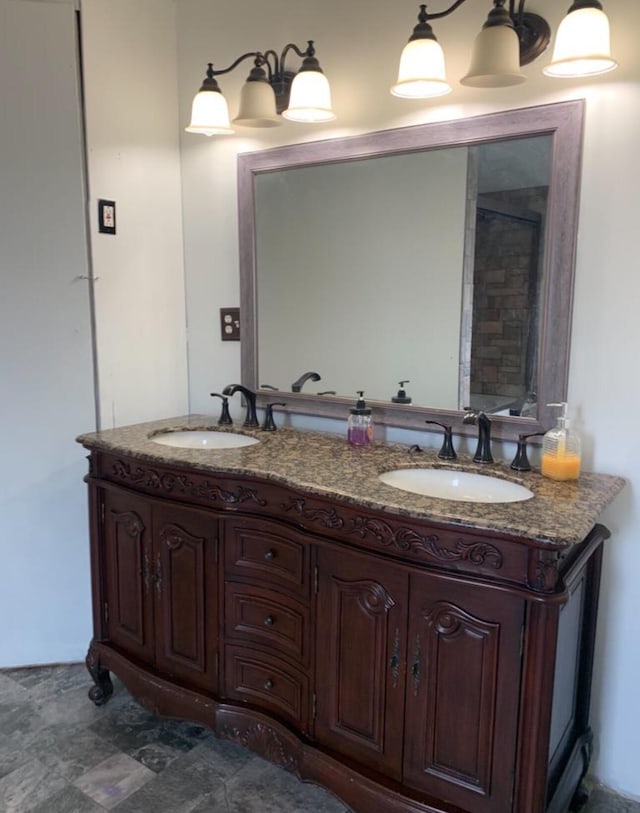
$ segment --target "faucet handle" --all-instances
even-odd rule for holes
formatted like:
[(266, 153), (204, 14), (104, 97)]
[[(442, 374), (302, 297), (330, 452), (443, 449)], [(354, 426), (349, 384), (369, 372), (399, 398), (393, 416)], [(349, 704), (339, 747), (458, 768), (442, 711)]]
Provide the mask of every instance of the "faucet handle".
[(263, 431), (276, 431), (277, 427), (274, 420), (273, 413), (273, 406), (286, 406), (286, 404), (282, 402), (274, 402), (266, 404), (265, 413), (265, 418), (262, 427), (261, 427)]
[(228, 398), (226, 396), (219, 393), (210, 393), (211, 397), (217, 397), (221, 399), (222, 403), (221, 413), (218, 421), (218, 425), (232, 425), (233, 423), (232, 419), (229, 412)]
[(426, 420), (425, 424), (431, 424), (440, 426), (444, 431), (444, 437), (442, 446), (438, 454), (438, 458), (446, 460), (453, 460), (458, 458), (453, 446), (452, 435), (452, 425), (446, 425), (437, 421), (430, 420)]
[(510, 468), (513, 470), (522, 472), (532, 470), (527, 455), (527, 441), (529, 437), (543, 436), (545, 432), (533, 432), (535, 433), (519, 434), (516, 454), (511, 464)]

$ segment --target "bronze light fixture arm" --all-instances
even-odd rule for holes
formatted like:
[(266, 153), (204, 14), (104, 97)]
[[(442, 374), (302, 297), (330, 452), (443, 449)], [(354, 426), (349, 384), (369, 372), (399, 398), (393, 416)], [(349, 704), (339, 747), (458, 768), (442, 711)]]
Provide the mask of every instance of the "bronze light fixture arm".
[[(486, 25), (498, 25), (511, 24), (518, 35), (520, 46), (520, 65), (526, 65), (533, 61), (544, 52), (550, 43), (551, 35), (550, 27), (546, 20), (539, 15), (525, 11), (525, 0), (517, 0), (517, 11), (516, 0), (509, 0), (508, 11), (504, 7), (507, 0), (494, 0), (494, 8), (487, 21)], [(456, 0), (449, 7), (439, 12), (427, 12), (427, 4), (421, 4), (418, 22), (410, 39), (435, 38), (428, 21), (440, 19), (448, 16), (464, 4), (467, 0)], [(600, 5), (599, 0), (575, 0), (574, 7)]]
[(322, 71), (315, 55), (313, 40), (309, 40), (305, 49), (300, 48), (294, 43), (288, 43), (279, 54), (273, 49), (268, 49), (263, 52), (259, 51), (246, 52), (233, 61), (227, 68), (214, 68), (213, 63), (209, 63), (205, 81), (201, 89), (219, 90), (215, 77), (229, 73), (244, 61), (250, 58), (254, 58), (254, 66), (247, 81), (267, 81), (273, 88), (276, 98), (276, 105), (278, 113), (287, 108), (291, 84), (297, 72), (285, 69), (285, 61), (288, 54), (292, 51), (303, 60), (300, 71), (309, 70)]

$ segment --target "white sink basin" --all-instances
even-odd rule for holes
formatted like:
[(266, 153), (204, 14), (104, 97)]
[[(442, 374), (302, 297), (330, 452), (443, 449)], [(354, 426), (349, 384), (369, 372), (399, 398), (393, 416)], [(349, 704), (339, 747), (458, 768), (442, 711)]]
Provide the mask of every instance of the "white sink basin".
[(231, 432), (224, 432), (213, 429), (211, 430), (187, 430), (171, 431), (152, 436), (151, 440), (159, 444), (176, 448), (201, 449), (210, 449), (215, 450), (239, 448), (259, 443), (258, 439), (247, 435)]
[(485, 475), (448, 469), (399, 469), (386, 472), (378, 476), (381, 482), (399, 489), (426, 496), (458, 501), (482, 503), (495, 503), (526, 501), (534, 496), (530, 490), (523, 486), (506, 480)]

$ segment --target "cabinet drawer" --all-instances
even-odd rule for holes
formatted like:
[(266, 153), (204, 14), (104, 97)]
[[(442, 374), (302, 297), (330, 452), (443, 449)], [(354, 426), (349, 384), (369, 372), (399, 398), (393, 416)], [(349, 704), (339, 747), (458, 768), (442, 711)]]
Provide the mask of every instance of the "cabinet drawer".
[(303, 733), (308, 730), (308, 709), (309, 681), (306, 675), (277, 657), (245, 647), (228, 645), (225, 648), (225, 685), (227, 697), (268, 709), (293, 722)]
[(294, 594), (307, 596), (309, 591), (310, 574), (309, 557), (309, 544), (302, 536), (277, 523), (266, 521), (257, 521), (245, 522), (236, 520), (228, 522), (225, 543), (225, 563), (228, 574), (276, 584)]
[(299, 601), (270, 589), (254, 585), (227, 582), (225, 589), (225, 635), (230, 638), (239, 638), (279, 650), (308, 666), (309, 656), (309, 609)]

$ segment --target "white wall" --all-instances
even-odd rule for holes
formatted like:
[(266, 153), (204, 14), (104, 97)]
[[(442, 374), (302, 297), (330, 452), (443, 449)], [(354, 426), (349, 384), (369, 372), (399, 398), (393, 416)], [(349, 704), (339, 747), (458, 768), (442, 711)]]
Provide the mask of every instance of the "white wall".
[[(607, 550), (601, 605), (593, 715), (598, 740), (592, 770), (606, 784), (640, 798), (636, 732), (640, 726), (640, 702), (635, 686), (640, 667), (640, 639), (634, 619), (640, 562), (638, 501), (640, 442), (634, 407), (638, 402), (636, 310), (640, 295), (636, 239), (637, 186), (640, 175), (640, 60), (637, 55), (637, 33), (640, 29), (640, 4), (635, 0), (606, 3), (620, 70), (590, 81), (554, 80), (540, 74), (546, 56), (524, 69), (529, 81), (524, 86), (488, 91), (463, 88), (454, 83), (454, 93), (435, 102), (409, 102), (390, 97), (388, 89), (395, 79), (399, 54), (413, 27), (417, 9), (375, 0), (340, 0), (251, 3), (234, 0), (178, 0), (178, 57), (181, 122), (188, 121), (190, 101), (201, 81), (208, 60), (225, 67), (241, 53), (252, 49), (281, 48), (288, 42), (315, 38), (318, 57), (332, 85), (337, 122), (309, 128), (291, 123), (265, 131), (244, 130), (234, 137), (212, 140), (192, 135), (182, 135), (187, 295), (190, 332), (191, 399), (193, 411), (212, 410), (208, 396), (211, 389), (240, 378), (238, 345), (220, 343), (216, 316), (219, 306), (238, 304), (235, 154), (239, 151), (452, 118), (574, 98), (588, 99), (572, 345), (569, 398), (585, 433), (585, 468), (627, 476), (630, 483), (604, 518), (614, 534)], [(433, 26), (446, 52), (450, 76), (459, 77), (466, 73), (470, 44), (486, 17), (485, 3), (471, 4)], [(234, 116), (240, 87), (250, 66), (219, 79)], [(534, 10), (546, 17), (555, 31), (568, 5), (554, 0), (537, 0)]]
[[(187, 409), (186, 325), (185, 320), (176, 64), (174, 0), (82, 0), (83, 39), (94, 273), (99, 278), (95, 286), (101, 424), (104, 428), (186, 413)], [(117, 206), (117, 234), (97, 234), (97, 199), (115, 199)]]
[[(0, 483), (0, 617), (5, 620), (0, 633), (0, 667), (83, 659), (91, 634), (88, 526), (86, 511), (86, 453), (74, 440), (77, 434), (96, 428), (89, 293), (89, 273), (74, 0), (0, 0), (0, 95), (2, 99), (0, 217), (0, 369), (4, 386), (0, 413), (4, 429)], [(82, 0), (82, 13), (89, 158), (91, 240), (97, 309), (97, 344), (102, 422), (105, 427), (186, 412), (188, 403), (177, 100), (174, 4), (172, 0)], [(118, 232), (116, 236), (97, 235), (97, 197), (116, 199)]]
[(72, 3), (0, 2), (0, 97), (3, 103), (0, 131), (0, 351), (2, 450), (0, 473), (0, 666), (80, 659), (84, 654), (91, 630), (89, 592), (86, 499), (81, 483), (87, 466), (82, 449), (73, 441), (80, 427), (94, 428), (90, 325), (87, 281), (76, 278), (87, 274), (74, 14)]
[[(364, 389), (367, 399), (388, 400), (396, 393), (399, 379), (408, 379), (414, 403), (428, 403), (440, 409), (455, 409), (458, 405), (460, 322), (466, 205), (467, 150), (458, 148), (315, 167), (302, 167), (283, 172), (261, 174), (256, 184), (257, 219), (256, 238), (259, 269), (259, 380), (287, 390), (303, 371), (314, 370), (322, 375), (321, 383), (305, 385), (306, 392), (329, 390), (356, 398), (356, 390)], [(424, 196), (425, 184), (436, 191), (432, 196)], [(282, 341), (287, 335), (296, 335), (296, 342)]]

